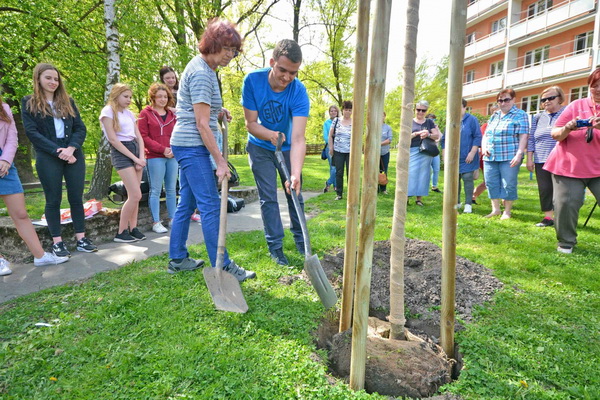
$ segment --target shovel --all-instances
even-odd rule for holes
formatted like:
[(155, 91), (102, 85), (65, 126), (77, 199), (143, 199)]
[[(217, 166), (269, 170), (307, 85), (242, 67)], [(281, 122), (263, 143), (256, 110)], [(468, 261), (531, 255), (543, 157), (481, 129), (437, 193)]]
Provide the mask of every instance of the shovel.
[[(326, 309), (333, 307), (337, 301), (337, 297), (325, 273), (317, 256), (312, 254), (309, 235), (306, 224), (305, 214), (302, 211), (295, 189), (290, 189), (291, 194), (294, 206), (299, 219), (302, 231), (305, 248), (305, 259), (304, 268), (310, 280), (312, 285), (319, 296), (322, 303)], [(276, 157), (281, 166), (287, 181), (291, 182), (290, 174), (287, 168), (281, 149), (283, 139), (283, 135), (279, 133), (275, 154)]]
[[(236, 277), (224, 270), (224, 258), (226, 237), (227, 217), (228, 189), (228, 180), (225, 176), (221, 183), (221, 191), (220, 220), (216, 263), (215, 267), (204, 267), (203, 272), (205, 280), (215, 306), (218, 310), (241, 313), (245, 313), (248, 309), (248, 306), (243, 295), (240, 284)], [(223, 156), (227, 162), (228, 157), (227, 153), (228, 149), (227, 136), (227, 122), (224, 116), (222, 133), (223, 139)]]

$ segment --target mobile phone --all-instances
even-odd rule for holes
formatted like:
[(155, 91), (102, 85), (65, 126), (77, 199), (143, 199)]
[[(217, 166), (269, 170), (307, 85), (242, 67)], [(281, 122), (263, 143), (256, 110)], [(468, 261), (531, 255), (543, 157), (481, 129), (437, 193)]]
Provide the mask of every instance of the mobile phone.
[(592, 124), (591, 119), (579, 119), (581, 120), (577, 120), (576, 123), (577, 128), (585, 127), (589, 127), (593, 125)]

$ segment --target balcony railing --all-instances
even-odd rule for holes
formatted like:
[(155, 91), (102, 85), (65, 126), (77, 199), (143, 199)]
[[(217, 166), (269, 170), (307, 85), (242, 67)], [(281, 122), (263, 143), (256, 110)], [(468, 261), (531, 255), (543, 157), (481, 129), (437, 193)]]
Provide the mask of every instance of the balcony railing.
[(497, 4), (508, 0), (478, 0), (468, 6), (467, 11), (467, 20), (479, 15), (492, 7)]
[(506, 29), (501, 30), (501, 31), (488, 35), (469, 44), (465, 48), (465, 59), (487, 51), (494, 48), (504, 45), (506, 42)]
[(476, 94), (499, 90), (502, 89), (503, 84), (503, 80), (501, 75), (496, 76), (483, 78), (463, 85), (463, 96), (470, 96)]
[(521, 67), (507, 72), (505, 86), (514, 86), (529, 82), (547, 79), (548, 78), (562, 75), (581, 70), (588, 70), (591, 68), (592, 54), (592, 48), (578, 54), (569, 54), (552, 59), (530, 67)]
[(546, 11), (539, 15), (532, 18), (521, 20), (511, 26), (509, 37), (511, 41), (562, 22), (576, 16), (593, 10), (595, 6), (595, 0), (568, 0)]

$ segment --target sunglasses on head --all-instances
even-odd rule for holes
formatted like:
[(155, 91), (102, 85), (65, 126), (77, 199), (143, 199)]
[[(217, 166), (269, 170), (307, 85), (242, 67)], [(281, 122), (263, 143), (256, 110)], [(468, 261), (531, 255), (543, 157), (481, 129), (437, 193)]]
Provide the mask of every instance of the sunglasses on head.
[(427, 112), (427, 109), (416, 109), (417, 112)]
[(542, 103), (546, 102), (547, 101), (551, 101), (555, 100), (555, 99), (560, 96), (554, 95), (555, 96), (550, 96), (545, 98), (541, 98), (540, 101)]
[(500, 104), (504, 103), (508, 103), (514, 98), (505, 98), (503, 99), (499, 99), (496, 101)]

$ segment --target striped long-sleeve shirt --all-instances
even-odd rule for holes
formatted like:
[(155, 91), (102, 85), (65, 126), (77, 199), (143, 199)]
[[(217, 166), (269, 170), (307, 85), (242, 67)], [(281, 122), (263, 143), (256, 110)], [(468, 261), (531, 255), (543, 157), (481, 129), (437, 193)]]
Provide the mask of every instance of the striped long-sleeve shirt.
[(532, 121), (527, 150), (529, 152), (533, 152), (534, 156), (534, 163), (545, 163), (550, 153), (555, 147), (557, 142), (551, 136), (551, 131), (555, 124), (558, 118), (562, 113), (566, 107), (562, 107), (556, 113), (549, 113), (544, 111), (534, 116)]

